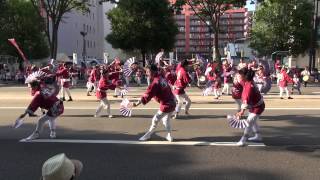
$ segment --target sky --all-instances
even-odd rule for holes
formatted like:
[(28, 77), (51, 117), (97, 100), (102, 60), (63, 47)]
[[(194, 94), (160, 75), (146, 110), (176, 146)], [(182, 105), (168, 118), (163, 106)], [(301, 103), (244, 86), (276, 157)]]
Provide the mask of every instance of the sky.
[(251, 0), (247, 0), (247, 4), (246, 7), (248, 10), (249, 11), (254, 11), (255, 9), (255, 4), (252, 5), (250, 4)]

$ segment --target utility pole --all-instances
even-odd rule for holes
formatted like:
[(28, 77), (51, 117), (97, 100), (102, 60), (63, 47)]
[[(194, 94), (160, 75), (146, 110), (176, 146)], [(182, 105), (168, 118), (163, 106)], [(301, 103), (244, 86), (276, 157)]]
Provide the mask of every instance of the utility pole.
[(316, 55), (316, 46), (317, 40), (318, 22), (318, 4), (319, 0), (314, 0), (314, 4), (313, 21), (313, 26), (311, 40), (311, 46), (309, 52), (309, 71), (310, 71), (315, 67)]
[(85, 37), (87, 34), (87, 32), (83, 31), (81, 31), (80, 34), (82, 35), (83, 39), (83, 49), (82, 54), (83, 60), (86, 66), (86, 55), (87, 57), (86, 48), (86, 42)]

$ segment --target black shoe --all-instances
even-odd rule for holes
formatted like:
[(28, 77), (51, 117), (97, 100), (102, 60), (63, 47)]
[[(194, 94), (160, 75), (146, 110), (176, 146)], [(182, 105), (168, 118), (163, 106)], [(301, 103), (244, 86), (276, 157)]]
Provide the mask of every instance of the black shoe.
[(115, 95), (112, 97), (116, 98), (119, 96)]
[(66, 101), (73, 101), (73, 100), (70, 96), (69, 99)]
[(65, 97), (61, 97), (63, 98), (59, 98), (61, 99), (59, 100), (66, 101)]
[(280, 99), (285, 99), (282, 97), (280, 97)]
[(292, 97), (288, 97), (288, 99), (294, 99)]
[(32, 113), (32, 115), (30, 112), (29, 117), (37, 117), (37, 115)]

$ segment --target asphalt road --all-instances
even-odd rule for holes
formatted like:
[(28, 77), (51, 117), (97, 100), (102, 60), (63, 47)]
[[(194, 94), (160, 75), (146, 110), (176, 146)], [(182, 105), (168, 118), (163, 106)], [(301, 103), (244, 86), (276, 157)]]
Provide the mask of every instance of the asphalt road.
[[(320, 128), (320, 99), (316, 92), (320, 91), (317, 87), (305, 88), (306, 96), (294, 96), (295, 100), (278, 100), (275, 90), (265, 97), (267, 104), (267, 109), (259, 121), (265, 146), (259, 147), (210, 146), (204, 145), (191, 146), (183, 145), (157, 145), (94, 143), (88, 143), (92, 140), (114, 140), (134, 142), (147, 130), (150, 125), (152, 117), (158, 107), (155, 103), (135, 109), (131, 118), (120, 117), (117, 107), (120, 100), (111, 98), (112, 105), (115, 118), (110, 119), (106, 117), (94, 118), (95, 108), (98, 104), (94, 97), (84, 97), (81, 89), (73, 90), (75, 102), (65, 102), (66, 112), (58, 119), (57, 140), (88, 140), (87, 143), (69, 143), (42, 142), (24, 143), (18, 141), (29, 135), (34, 128), (37, 118), (27, 118), (25, 123), (21, 128), (13, 130), (11, 126), (16, 117), (22, 112), (30, 99), (25, 88), (0, 88), (0, 180), (38, 179), (41, 173), (41, 164), (51, 156), (63, 152), (72, 158), (80, 159), (84, 164), (84, 170), (80, 179), (87, 180), (125, 179), (150, 180), (179, 179), (183, 180), (214, 179), (248, 179), (252, 180), (261, 179), (316, 180), (320, 179)], [(201, 97), (199, 92), (195, 89), (190, 89), (190, 97), (194, 103), (189, 117), (182, 116), (181, 119), (172, 120), (173, 135), (176, 142), (237, 142), (242, 134), (241, 130), (230, 128), (226, 120), (226, 115), (234, 113), (234, 105), (230, 97), (225, 97), (219, 101), (214, 101), (208, 97)], [(165, 134), (163, 126), (159, 124), (156, 134), (152, 137), (152, 141), (164, 141)], [(142, 93), (142, 89), (132, 89), (129, 98), (135, 98)], [(45, 127), (41, 138), (48, 139), (48, 128)]]

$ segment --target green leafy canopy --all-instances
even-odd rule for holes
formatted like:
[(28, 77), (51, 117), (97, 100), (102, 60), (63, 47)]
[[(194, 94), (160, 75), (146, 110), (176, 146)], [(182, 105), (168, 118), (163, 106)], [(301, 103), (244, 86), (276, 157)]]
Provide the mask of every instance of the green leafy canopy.
[(293, 55), (297, 55), (303, 53), (305, 53), (309, 46), (311, 37), (313, 6), (306, 0), (274, 0), (272, 1), (265, 1), (261, 6), (256, 12), (254, 16), (254, 25), (252, 31), (251, 42), (250, 46), (256, 50), (257, 50), (260, 55), (269, 55), (275, 51), (289, 51)]
[(117, 7), (110, 11), (107, 15), (111, 23), (112, 31), (105, 39), (115, 48), (119, 48), (127, 51), (138, 50), (144, 53), (149, 51), (154, 52), (162, 48), (168, 50), (174, 47), (175, 36), (178, 32), (177, 27), (173, 18), (173, 15), (167, 0), (128, 0), (124, 1), (119, 1)]
[(8, 38), (15, 38), (29, 59), (35, 59), (47, 57), (49, 53), (48, 46), (44, 33), (44, 28), (40, 22), (40, 18), (34, 10), (32, 5), (30, 1), (20, 0), (2, 0), (1, 7), (6, 7), (1, 9), (0, 10), (1, 17), (0, 20), (1, 24), (0, 39), (0, 50), (1, 54), (6, 54), (16, 56), (18, 56), (15, 48), (8, 44)]

